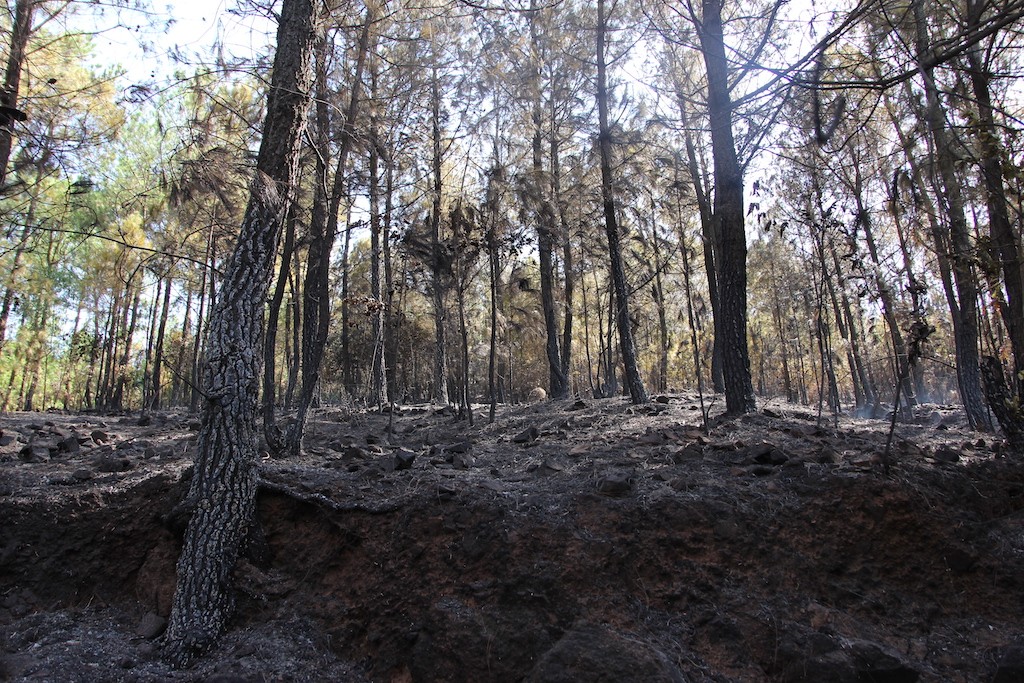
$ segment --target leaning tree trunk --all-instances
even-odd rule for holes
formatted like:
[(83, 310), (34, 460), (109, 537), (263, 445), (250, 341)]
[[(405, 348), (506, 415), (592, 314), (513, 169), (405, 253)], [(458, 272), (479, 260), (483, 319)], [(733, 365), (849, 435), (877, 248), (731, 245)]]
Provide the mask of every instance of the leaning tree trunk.
[(195, 467), (187, 503), (193, 507), (177, 569), (177, 583), (165, 643), (167, 659), (176, 666), (185, 666), (214, 643), (224, 629), (233, 609), (230, 577), (254, 517), (257, 480), (258, 404), (262, 367), (264, 307), (286, 212), (298, 178), (299, 151), (310, 99), (314, 47), (319, 33), (321, 6), (319, 0), (284, 0), (279, 21), (278, 40), (264, 129), (248, 206), (210, 323), (207, 355), (203, 367), (204, 400)]

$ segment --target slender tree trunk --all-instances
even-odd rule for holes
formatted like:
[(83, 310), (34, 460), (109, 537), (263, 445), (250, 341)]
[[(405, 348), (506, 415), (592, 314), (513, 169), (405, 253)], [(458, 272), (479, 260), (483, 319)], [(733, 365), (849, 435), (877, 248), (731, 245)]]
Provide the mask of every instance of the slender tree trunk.
[(702, 0), (703, 16), (698, 32), (706, 69), (708, 94), (708, 114), (710, 119), (715, 182), (713, 219), (716, 236), (715, 252), (719, 289), (719, 309), (715, 313), (716, 339), (720, 340), (727, 414), (753, 413), (756, 407), (751, 379), (747, 335), (747, 298), (746, 245), (742, 170), (737, 157), (732, 128), (732, 104), (728, 79), (729, 71), (725, 48), (721, 15), (723, 0)]
[(609, 111), (607, 78), (606, 39), (608, 29), (605, 11), (605, 0), (598, 0), (597, 57), (597, 99), (599, 114), (599, 140), (602, 200), (606, 234), (608, 242), (612, 281), (617, 305), (616, 318), (621, 352), (625, 373), (625, 379), (633, 404), (647, 403), (648, 397), (637, 363), (635, 346), (629, 314), (628, 289), (622, 259), (616, 204), (613, 185), (611, 128), (609, 120)]
[(169, 314), (172, 283), (170, 266), (163, 278), (165, 282), (164, 294), (154, 351), (152, 398), (149, 407), (153, 410), (161, 409), (162, 371), (164, 360), (164, 344), (165, 332)]
[[(698, 160), (689, 121), (688, 109), (684, 98), (679, 97), (678, 102), (683, 128), (688, 170), (698, 205), (700, 217), (704, 263), (708, 287), (708, 295), (712, 312), (713, 321), (720, 321), (719, 306), (718, 266), (716, 262), (716, 245), (719, 239), (717, 233), (717, 223), (714, 217), (713, 206), (707, 190), (702, 167)], [(717, 323), (712, 344), (711, 375), (713, 388), (716, 393), (723, 393), (725, 389), (722, 367), (722, 352), (721, 335), (718, 330)], [(677, 169), (680, 162), (677, 157), (676, 162)]]
[[(130, 319), (122, 322), (125, 326), (124, 345), (117, 365), (115, 389), (113, 394), (112, 407), (116, 410), (122, 410), (124, 406), (124, 391), (129, 372), (129, 366), (132, 347), (140, 303), (140, 291), (136, 290), (133, 298), (133, 302), (130, 308)], [(128, 309), (126, 305), (125, 311), (127, 316)]]
[(269, 305), (264, 350), (264, 367), (262, 405), (264, 436), (272, 452), (279, 452), (282, 447), (283, 432), (276, 423), (276, 404), (279, 394), (276, 384), (277, 335), (279, 327), (281, 309), (291, 269), (291, 263), (295, 248), (295, 240), (297, 217), (296, 203), (292, 203), (285, 221), (284, 234), (278, 274)]
[[(33, 31), (32, 23), (34, 11), (37, 4), (42, 4), (43, 0), (17, 0), (11, 36), (11, 43), (5, 75), (4, 88), (0, 98), (0, 104), (17, 112), (21, 76), (27, 45)], [(6, 125), (0, 125), (0, 189), (6, 183), (7, 171), (13, 145), (13, 120), (17, 120), (14, 115), (5, 113), (4, 117), (10, 122)]]
[[(368, 6), (357, 48), (357, 59), (351, 82), (350, 95), (340, 135), (338, 156), (335, 165), (333, 181), (328, 194), (326, 162), (318, 156), (317, 185), (310, 225), (310, 240), (303, 291), (302, 380), (295, 420), (288, 430), (284, 453), (294, 456), (299, 455), (309, 410), (319, 383), (321, 366), (328, 336), (330, 313), (329, 278), (330, 258), (338, 228), (338, 215), (344, 191), (344, 176), (347, 159), (354, 140), (356, 120), (361, 96), (362, 75), (370, 44), (373, 10)], [(323, 97), (317, 96), (317, 133), (319, 149), (326, 154), (329, 126), (327, 107), (321, 104)], [(325, 39), (321, 61), (327, 59), (328, 51)]]
[(207, 245), (207, 251), (203, 265), (201, 283), (200, 296), (195, 339), (193, 340), (192, 357), (192, 364), (190, 372), (191, 384), (190, 400), (189, 405), (190, 411), (194, 412), (198, 410), (201, 394), (199, 385), (202, 351), (203, 347), (202, 343), (206, 328), (205, 323), (207, 312), (207, 289), (208, 279), (212, 281), (214, 265), (215, 243), (214, 229), (211, 227)]
[[(370, 261), (370, 294), (373, 301), (373, 307), (371, 312), (373, 325), (373, 351), (371, 364), (370, 399), (373, 404), (380, 407), (389, 402), (385, 353), (386, 304), (383, 300), (382, 285), (382, 238), (387, 240), (386, 227), (382, 229), (380, 212), (379, 153), (379, 127), (376, 111), (370, 118), (370, 135), (368, 155), (371, 246)], [(375, 60), (371, 69), (371, 100), (377, 100), (377, 66)]]
[(533, 130), (532, 143), (532, 166), (529, 187), (530, 201), (535, 209), (539, 267), (541, 304), (545, 327), (545, 350), (548, 367), (549, 396), (554, 399), (566, 398), (568, 392), (567, 381), (562, 365), (555, 299), (555, 269), (554, 262), (556, 214), (548, 193), (550, 183), (544, 179), (543, 148), (542, 56), (543, 50), (538, 31), (539, 12), (535, 0), (531, 0), (531, 8), (527, 16), (530, 26), (532, 62), (530, 66), (531, 121)]
[[(1024, 291), (1024, 274), (1021, 257), (1021, 243), (1010, 222), (1009, 203), (1006, 196), (1003, 162), (1005, 155), (996, 123), (991, 95), (991, 72), (983, 60), (981, 48), (976, 46), (968, 51), (969, 76), (978, 111), (978, 121), (974, 127), (981, 150), (980, 164), (984, 185), (991, 244), (991, 257), (1000, 267), (1005, 290), (1006, 306), (1001, 308), (1010, 339), (1013, 356), (1013, 371), (1008, 393), (1017, 398), (1016, 405), (1020, 405), (1024, 394)], [(981, 25), (981, 16), (987, 4), (978, 0), (968, 0), (968, 27), (974, 29)], [(1005, 432), (1016, 435), (1024, 432), (1024, 424), (1008, 426), (1000, 420)], [(1013, 416), (1012, 412), (1003, 413), (1004, 418)], [(990, 364), (989, 373), (995, 369)], [(990, 397), (989, 404), (995, 403)]]
[(321, 6), (318, 0), (283, 0), (264, 129), (256, 166), (257, 172), (238, 239), (210, 323), (208, 349), (203, 371), (204, 400), (195, 467), (188, 499), (193, 507), (177, 569), (177, 583), (165, 641), (165, 654), (175, 666), (185, 666), (214, 643), (224, 629), (233, 608), (231, 575), (254, 518), (257, 479), (258, 399), (261, 382), (264, 309), (283, 224), (298, 178), (299, 150), (311, 93), (313, 53), (320, 31)]
[[(977, 280), (972, 263), (972, 247), (965, 214), (959, 179), (956, 172), (952, 142), (947, 129), (944, 111), (932, 67), (923, 66), (921, 70), (925, 93), (925, 118), (934, 146), (933, 150), (941, 182), (937, 188), (943, 197), (949, 223), (951, 259), (959, 309), (959, 322), (954, 329), (957, 363), (957, 373), (961, 397), (972, 429), (991, 430), (990, 419), (985, 407), (981, 383), (977, 320), (978, 312), (977, 304), (978, 290)], [(931, 63), (932, 48), (922, 0), (915, 0), (912, 4), (916, 24), (915, 41), (919, 60), (922, 65)]]
[(447, 356), (445, 294), (447, 290), (446, 278), (440, 233), (442, 202), (442, 149), (440, 111), (440, 86), (436, 54), (431, 69), (431, 118), (433, 151), (432, 166), (433, 187), (432, 192), (432, 207), (430, 217), (430, 229), (432, 253), (432, 279), (431, 286), (434, 312), (435, 342), (433, 372), (433, 398), (438, 404), (445, 405), (449, 404), (449, 395), (447, 377)]

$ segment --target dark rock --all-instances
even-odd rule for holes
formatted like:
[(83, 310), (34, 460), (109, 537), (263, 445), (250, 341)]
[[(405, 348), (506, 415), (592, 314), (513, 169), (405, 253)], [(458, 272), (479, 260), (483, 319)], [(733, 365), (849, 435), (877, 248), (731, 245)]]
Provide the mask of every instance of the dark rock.
[(776, 411), (769, 408), (764, 408), (761, 413), (767, 417), (774, 418), (782, 418), (783, 416), (782, 414)]
[(198, 431), (202, 428), (202, 423), (200, 419), (196, 419), (188, 422), (188, 428), (192, 431)]
[(77, 436), (71, 435), (61, 440), (58, 445), (59, 451), (71, 454), (77, 454), (80, 450), (80, 444)]
[(780, 449), (769, 444), (765, 444), (769, 448), (766, 450), (762, 449), (754, 458), (754, 462), (761, 464), (765, 464), (775, 466), (784, 465), (790, 458)]
[(931, 457), (938, 462), (947, 463), (954, 463), (959, 462), (961, 456), (958, 451), (948, 446), (938, 447)]
[(599, 493), (611, 496), (619, 496), (627, 494), (632, 489), (632, 478), (630, 474), (626, 472), (611, 472), (598, 479), (597, 484), (597, 489)]
[(93, 477), (92, 471), (86, 468), (80, 468), (73, 471), (71, 475), (72, 478), (79, 481), (87, 481)]
[(410, 469), (413, 465), (417, 453), (406, 449), (397, 449), (394, 454), (395, 463), (394, 468), (396, 471)]
[(658, 403), (663, 404), (669, 404), (671, 400), (669, 396), (663, 395), (656, 395), (653, 400)]
[(344, 458), (349, 461), (354, 460), (362, 460), (369, 459), (371, 456), (369, 452), (355, 445), (349, 445), (344, 451)]
[(512, 442), (517, 443), (529, 443), (537, 440), (540, 435), (539, 429), (534, 426), (530, 426), (530, 427), (516, 435), (512, 438)]
[(866, 681), (881, 683), (916, 683), (920, 675), (917, 671), (909, 667), (896, 656), (876, 644), (865, 641), (853, 641), (840, 648), (807, 657), (790, 665), (784, 672), (780, 679), (786, 683), (810, 682), (819, 683), (859, 683)]
[(36, 445), (27, 445), (19, 451), (19, 456), (21, 460), (27, 463), (42, 463), (50, 461), (50, 450), (47, 446)]
[(365, 440), (368, 445), (381, 444), (381, 439), (379, 435), (371, 433), (368, 433), (365, 438)]
[(992, 683), (1016, 683), (1020, 681), (1024, 681), (1024, 645), (1016, 644), (1004, 647), (997, 657), (999, 661), (994, 675), (991, 679)]
[(460, 453), (462, 452), (453, 454), (452, 465), (457, 469), (467, 469), (476, 465), (476, 459), (469, 453)]
[(948, 568), (955, 574), (965, 574), (973, 569), (978, 559), (976, 556), (961, 548), (953, 547), (946, 551), (944, 558)]
[(672, 459), (675, 464), (681, 464), (687, 461), (694, 460), (698, 460), (703, 458), (703, 449), (699, 446), (695, 444), (690, 444), (672, 454)]
[(151, 414), (145, 413), (139, 417), (137, 421), (137, 425), (143, 427), (150, 426), (153, 421)]
[(446, 452), (450, 454), (466, 454), (471, 452), (473, 447), (472, 442), (468, 441), (463, 441), (451, 444), (446, 447)]
[(625, 638), (605, 627), (587, 624), (576, 628), (568, 632), (550, 649), (542, 656), (527, 679), (531, 683), (573, 683), (579, 681), (615, 681), (619, 683), (644, 682), (685, 683), (687, 679), (683, 672), (662, 652), (633, 638)]
[(101, 430), (93, 430), (90, 435), (93, 441), (97, 444), (102, 444), (106, 443), (109, 439), (109, 435), (105, 432)]
[(130, 461), (126, 458), (122, 458), (110, 456), (106, 456), (99, 458), (96, 462), (96, 470), (100, 472), (109, 473), (123, 472), (131, 470), (133, 467)]
[(137, 636), (147, 639), (153, 639), (162, 634), (166, 628), (168, 622), (164, 618), (154, 612), (148, 612), (142, 619), (136, 628), (135, 632)]
[(10, 445), (15, 442), (16, 438), (15, 436), (8, 434), (2, 434), (0, 437), (0, 447), (5, 447)]
[(581, 399), (574, 401), (571, 407), (571, 410), (582, 410), (587, 408), (587, 403)]

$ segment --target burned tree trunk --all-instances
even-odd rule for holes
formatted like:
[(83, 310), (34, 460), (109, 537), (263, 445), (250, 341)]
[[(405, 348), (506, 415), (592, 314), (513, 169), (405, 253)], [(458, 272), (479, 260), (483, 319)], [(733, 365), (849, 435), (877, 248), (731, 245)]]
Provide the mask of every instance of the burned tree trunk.
[(321, 11), (319, 0), (283, 0), (278, 31), (278, 43), (257, 170), (243, 222), (210, 323), (207, 354), (202, 373), (204, 400), (195, 469), (188, 498), (194, 509), (186, 531), (183, 550), (177, 566), (177, 583), (165, 643), (165, 655), (174, 666), (185, 666), (213, 644), (224, 629), (233, 607), (230, 577), (254, 516), (257, 479), (258, 403), (262, 369), (264, 308), (284, 219), (298, 175), (299, 149), (310, 99), (313, 53), (319, 31)]

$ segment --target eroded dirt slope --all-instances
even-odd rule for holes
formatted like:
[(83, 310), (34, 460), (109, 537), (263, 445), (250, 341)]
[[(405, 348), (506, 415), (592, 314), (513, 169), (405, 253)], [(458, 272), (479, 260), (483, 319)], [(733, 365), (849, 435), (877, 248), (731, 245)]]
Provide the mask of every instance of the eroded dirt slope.
[(0, 677), (16, 680), (275, 680), (939, 681), (1024, 680), (1024, 657), (1015, 642), (1023, 628), (1024, 468), (989, 436), (966, 433), (955, 410), (939, 407), (921, 411), (918, 424), (898, 426), (889, 475), (881, 470), (887, 423), (843, 418), (837, 426), (799, 408), (770, 404), (757, 415), (713, 423), (705, 434), (694, 397), (672, 395), (638, 408), (620, 400), (551, 402), (506, 409), (494, 424), (469, 425), (428, 406), (408, 407), (393, 416), (333, 409), (320, 411), (301, 460), (265, 460), (259, 510), (270, 549), (269, 562), (242, 561), (237, 571), (240, 616), (221, 646), (188, 672), (174, 672), (160, 662), (157, 636), (172, 594), (179, 525), (166, 517), (186, 487), (195, 420), (178, 414), (110, 417), (22, 415), (0, 419), (0, 520), (4, 521), (0, 547)]

